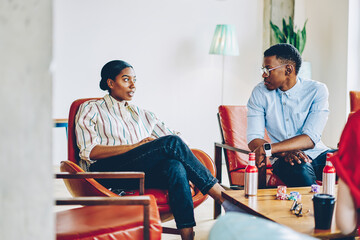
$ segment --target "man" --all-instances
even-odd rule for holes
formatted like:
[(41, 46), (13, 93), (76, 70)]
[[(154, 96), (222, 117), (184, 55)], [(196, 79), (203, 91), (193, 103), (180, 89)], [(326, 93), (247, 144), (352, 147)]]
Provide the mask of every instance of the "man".
[[(325, 164), (327, 151), (331, 151), (321, 142), (321, 135), (327, 121), (329, 112), (328, 107), (328, 91), (325, 84), (311, 80), (297, 77), (302, 61), (300, 54), (296, 48), (289, 44), (276, 44), (265, 51), (262, 70), (262, 76), (264, 80), (255, 87), (248, 101), (248, 121), (247, 138), (249, 149), (255, 153), (258, 167), (264, 166), (266, 158), (271, 157), (273, 165), (273, 172), (288, 186), (308, 186), (316, 183), (315, 179), (322, 180), (322, 170)], [(271, 140), (271, 144), (264, 140), (265, 127)]]

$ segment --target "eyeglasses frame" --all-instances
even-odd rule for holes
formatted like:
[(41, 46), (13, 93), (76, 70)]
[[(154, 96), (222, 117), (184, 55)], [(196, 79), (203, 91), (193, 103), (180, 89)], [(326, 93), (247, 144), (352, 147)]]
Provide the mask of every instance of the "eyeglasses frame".
[(277, 66), (273, 68), (269, 69), (265, 67), (261, 67), (261, 69), (260, 69), (263, 76), (264, 73), (266, 77), (269, 77), (270, 76), (270, 72), (273, 70), (277, 69), (286, 65), (289, 65), (287, 64), (284, 64)]

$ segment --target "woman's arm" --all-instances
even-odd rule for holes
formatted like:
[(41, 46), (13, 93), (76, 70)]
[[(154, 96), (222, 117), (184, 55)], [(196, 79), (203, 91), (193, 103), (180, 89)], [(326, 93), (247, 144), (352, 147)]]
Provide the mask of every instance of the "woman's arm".
[(155, 139), (148, 137), (135, 144), (129, 145), (108, 146), (102, 145), (97, 145), (91, 150), (90, 155), (90, 159), (97, 160), (98, 160), (115, 156), (125, 153), (141, 145), (151, 141)]
[(341, 231), (344, 234), (349, 234), (353, 232), (355, 230), (357, 222), (357, 211), (356, 211), (354, 203), (350, 190), (346, 184), (346, 183), (339, 179), (338, 188), (337, 198), (336, 217), (336, 222), (337, 226)]

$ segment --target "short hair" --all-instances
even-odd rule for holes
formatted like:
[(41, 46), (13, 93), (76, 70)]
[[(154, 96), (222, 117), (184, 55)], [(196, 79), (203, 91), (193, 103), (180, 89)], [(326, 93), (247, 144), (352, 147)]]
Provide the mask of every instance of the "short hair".
[(110, 79), (115, 80), (116, 76), (118, 76), (124, 68), (133, 68), (130, 64), (124, 61), (120, 60), (114, 60), (109, 62), (104, 65), (101, 71), (101, 79), (99, 85), (102, 90), (106, 90), (110, 92), (110, 89), (107, 83), (107, 79)]
[(297, 75), (302, 64), (302, 60), (301, 56), (299, 52), (293, 45), (286, 43), (280, 43), (272, 46), (264, 52), (264, 57), (274, 56), (282, 62), (285, 63), (290, 63), (294, 65), (295, 69), (295, 74)]

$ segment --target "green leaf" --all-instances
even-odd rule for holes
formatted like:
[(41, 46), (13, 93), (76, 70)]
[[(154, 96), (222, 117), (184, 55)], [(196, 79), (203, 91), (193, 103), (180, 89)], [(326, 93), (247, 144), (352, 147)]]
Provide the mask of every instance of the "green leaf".
[(284, 34), (280, 31), (279, 27), (273, 24), (271, 20), (270, 23), (271, 27), (274, 32), (274, 35), (276, 39), (277, 43), (283, 43), (285, 38)]
[(299, 51), (301, 55), (304, 50), (306, 42), (306, 25), (308, 20), (306, 20), (304, 24), (304, 26), (301, 32), (301, 45), (300, 43), (299, 50)]
[(284, 18), (282, 20), (283, 28), (283, 32), (284, 36), (288, 36), (289, 33), (287, 28), (287, 24)]
[(289, 36), (295, 37), (294, 36), (294, 26), (291, 16), (289, 16), (289, 22), (288, 26)]
[(299, 51), (301, 55), (305, 47), (306, 41), (306, 29), (307, 19), (305, 22), (302, 30), (297, 30), (297, 28), (294, 24), (293, 20), (291, 16), (289, 16), (289, 22), (287, 25), (285, 18), (282, 19), (282, 32), (279, 27), (274, 24), (270, 20), (270, 25), (274, 33), (275, 39), (277, 43), (286, 43), (291, 44), (296, 48), (299, 50)]

